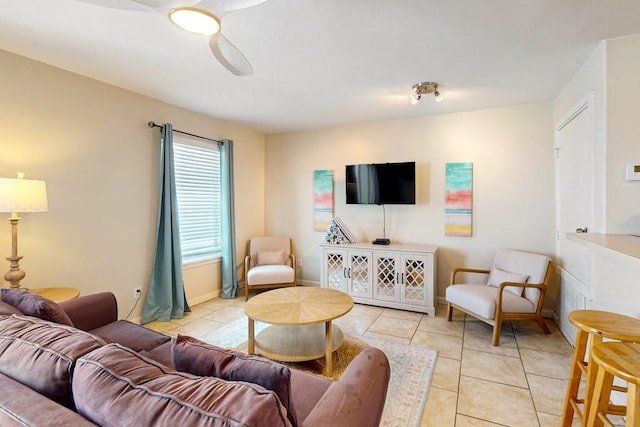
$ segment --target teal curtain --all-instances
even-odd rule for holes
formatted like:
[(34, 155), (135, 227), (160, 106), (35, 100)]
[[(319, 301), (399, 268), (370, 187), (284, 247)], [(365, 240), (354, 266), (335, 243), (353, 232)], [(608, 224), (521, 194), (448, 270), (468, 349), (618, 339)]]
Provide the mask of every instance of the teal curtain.
[(238, 291), (236, 256), (235, 221), (234, 200), (233, 167), (233, 141), (229, 140), (223, 140), (221, 148), (221, 197), (222, 257), (222, 285), (221, 298), (236, 298)]
[(182, 318), (185, 312), (191, 311), (187, 303), (184, 287), (182, 271), (182, 261), (179, 230), (178, 214), (173, 157), (173, 130), (171, 124), (166, 123), (162, 126), (161, 135), (160, 184), (157, 237), (150, 288), (145, 303), (141, 322), (144, 324), (154, 320), (167, 321), (173, 318)]

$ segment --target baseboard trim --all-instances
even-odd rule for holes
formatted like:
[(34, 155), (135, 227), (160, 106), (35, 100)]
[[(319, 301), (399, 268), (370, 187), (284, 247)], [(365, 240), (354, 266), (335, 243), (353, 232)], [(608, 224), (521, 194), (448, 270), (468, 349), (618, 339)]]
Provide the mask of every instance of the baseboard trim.
[(555, 315), (555, 311), (551, 309), (543, 309), (542, 312), (542, 316), (543, 318), (547, 318), (555, 320), (557, 316)]
[(317, 287), (321, 287), (321, 286), (320, 282), (316, 281), (302, 280), (297, 280), (297, 285), (302, 286), (308, 286)]
[(209, 300), (213, 299), (221, 295), (221, 290), (215, 290), (215, 291), (204, 294), (187, 300), (187, 301), (190, 306), (192, 305), (196, 305)]

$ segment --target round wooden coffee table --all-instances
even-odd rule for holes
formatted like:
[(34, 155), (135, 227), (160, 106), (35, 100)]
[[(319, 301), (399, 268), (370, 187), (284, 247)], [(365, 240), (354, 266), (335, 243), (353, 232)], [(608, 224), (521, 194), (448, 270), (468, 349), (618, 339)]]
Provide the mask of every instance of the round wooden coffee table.
[[(257, 348), (260, 354), (272, 359), (282, 361), (296, 361), (313, 360), (325, 356), (325, 375), (332, 375), (332, 353), (342, 342), (343, 335), (340, 329), (332, 325), (332, 320), (345, 315), (353, 308), (353, 300), (348, 294), (332, 289), (313, 287), (287, 287), (260, 293), (245, 303), (245, 312), (248, 317), (248, 354), (254, 354)], [(273, 325), (259, 333), (257, 338), (254, 334), (256, 320)]]

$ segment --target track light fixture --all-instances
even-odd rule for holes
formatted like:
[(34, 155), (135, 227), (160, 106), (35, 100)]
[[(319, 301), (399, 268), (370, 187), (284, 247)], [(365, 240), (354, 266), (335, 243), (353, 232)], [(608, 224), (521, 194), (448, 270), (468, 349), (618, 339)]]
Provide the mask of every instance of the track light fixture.
[(433, 93), (435, 98), (436, 102), (440, 102), (444, 99), (443, 95), (438, 91), (438, 84), (434, 82), (422, 82), (415, 84), (412, 88), (412, 92), (410, 96), (410, 101), (412, 105), (416, 105), (421, 99), (422, 95), (427, 94)]

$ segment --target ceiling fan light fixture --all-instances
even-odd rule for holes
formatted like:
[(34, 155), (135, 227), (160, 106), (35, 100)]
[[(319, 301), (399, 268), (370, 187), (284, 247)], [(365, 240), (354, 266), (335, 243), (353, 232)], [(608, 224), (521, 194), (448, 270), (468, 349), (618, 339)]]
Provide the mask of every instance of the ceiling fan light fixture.
[(183, 7), (174, 9), (169, 12), (169, 18), (174, 24), (183, 29), (190, 32), (209, 36), (215, 34), (220, 31), (220, 23), (217, 17), (210, 13), (201, 9), (189, 7)]

